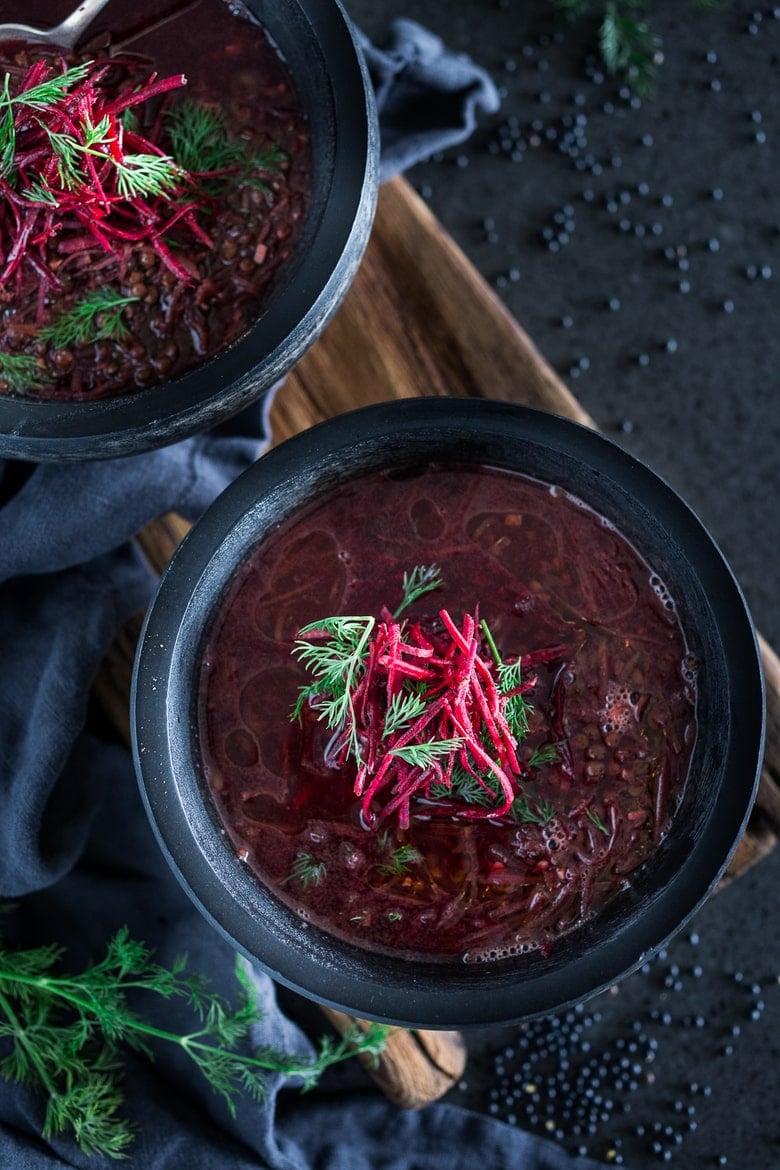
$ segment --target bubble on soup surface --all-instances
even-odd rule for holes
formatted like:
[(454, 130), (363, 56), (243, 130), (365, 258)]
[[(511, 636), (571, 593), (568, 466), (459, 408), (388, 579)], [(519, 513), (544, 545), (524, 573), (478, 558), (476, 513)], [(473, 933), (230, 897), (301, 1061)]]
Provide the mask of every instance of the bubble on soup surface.
[[(244, 724), (244, 732), (257, 745), (253, 732), (272, 727), (295, 728), (290, 722), (290, 712), (297, 693), (298, 674), (292, 669), (285, 667), (271, 667), (255, 674), (244, 684), (239, 697), (239, 712)], [(278, 775), (283, 775), (285, 770), (285, 754), (286, 736), (262, 734), (258, 750), (266, 769)]]
[(225, 754), (231, 763), (239, 767), (250, 767), (257, 763), (259, 758), (258, 746), (250, 732), (242, 728), (229, 732), (225, 738), (224, 745)]
[(605, 696), (604, 705), (599, 715), (602, 720), (602, 730), (603, 734), (622, 731), (638, 720), (638, 710), (641, 696), (630, 686), (611, 683)]
[(441, 536), (446, 526), (446, 520), (439, 507), (435, 502), (426, 497), (415, 499), (411, 507), (409, 515), (414, 531), (419, 538), (425, 540), (434, 540)]
[(539, 949), (535, 944), (527, 941), (518, 941), (473, 952), (467, 952), (462, 956), (464, 963), (481, 963), (498, 961), (508, 958), (528, 954)]

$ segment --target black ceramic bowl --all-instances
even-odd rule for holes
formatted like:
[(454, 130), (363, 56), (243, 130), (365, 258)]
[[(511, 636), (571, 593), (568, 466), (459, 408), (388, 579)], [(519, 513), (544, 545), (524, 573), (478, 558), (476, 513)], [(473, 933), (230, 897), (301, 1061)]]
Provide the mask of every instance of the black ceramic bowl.
[(0, 455), (39, 461), (66, 461), (114, 457), (161, 446), (212, 426), (256, 400), (294, 365), (318, 336), (346, 293), (367, 243), (374, 212), (378, 179), (378, 134), (373, 92), (354, 32), (338, 0), (245, 0), (247, 6), (269, 33), (287, 63), (309, 119), (313, 160), (313, 189), (306, 224), (291, 261), (285, 266), (260, 318), (248, 332), (227, 349), (170, 382), (127, 395), (80, 403), (53, 403), (0, 395)]
[[(706, 897), (726, 865), (747, 820), (758, 779), (763, 743), (763, 681), (755, 636), (742, 594), (714, 542), (682, 500), (650, 470), (597, 433), (555, 416), (497, 402), (457, 399), (425, 399), (390, 403), (347, 414), (309, 430), (266, 455), (231, 486), (196, 525), (169, 567), (147, 618), (135, 670), (133, 700), (135, 758), (143, 796), (161, 846), (180, 881), (204, 914), (233, 944), (280, 981), (309, 996), (357, 1015), (416, 1026), (461, 1028), (519, 1021), (582, 1000), (635, 969), (682, 927)], [(368, 470), (430, 460), (484, 463), (525, 473), (562, 486), (616, 524), (672, 589), (690, 648), (700, 662), (698, 732), (686, 793), (667, 837), (625, 890), (585, 925), (558, 940), (547, 958), (538, 953), (484, 964), (410, 962), (360, 951), (307, 925), (266, 890), (237, 859), (204, 791), (195, 724), (196, 690), (205, 633), (225, 587), (250, 550), (268, 530), (322, 490)]]

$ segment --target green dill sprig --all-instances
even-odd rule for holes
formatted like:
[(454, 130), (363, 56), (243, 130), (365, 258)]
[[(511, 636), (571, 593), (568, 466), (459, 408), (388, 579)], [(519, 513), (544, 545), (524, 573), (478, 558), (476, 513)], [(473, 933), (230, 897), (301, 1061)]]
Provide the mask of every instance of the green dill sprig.
[(457, 762), (452, 771), (449, 786), (442, 782), (431, 784), (430, 796), (436, 799), (451, 797), (465, 803), (488, 808), (501, 803), (495, 779), (491, 776), (478, 778)]
[(81, 151), (80, 144), (72, 135), (54, 130), (39, 121), (47, 136), (53, 152), (56, 157), (59, 180), (62, 187), (68, 190), (72, 190), (84, 182), (85, 177), (81, 164)]
[[(370, 637), (375, 625), (375, 619), (370, 616), (329, 617), (302, 627), (292, 651), (314, 677), (314, 681), (301, 687), (291, 717), (300, 720), (304, 708), (307, 703), (318, 709), (319, 717), (332, 731), (349, 727), (351, 753), (357, 762), (361, 759), (360, 747), (355, 730), (352, 693), (364, 668)], [(327, 634), (329, 639), (324, 642), (308, 640), (313, 634)]]
[(14, 104), (22, 105), (40, 111), (48, 108), (62, 101), (77, 84), (86, 79), (93, 62), (87, 61), (73, 66), (28, 89), (21, 92), (11, 99)]
[(428, 769), (439, 760), (448, 756), (453, 750), (457, 750), (464, 742), (463, 737), (452, 737), (407, 745), (390, 749), (389, 754), (401, 759), (413, 766), (422, 769)]
[(173, 157), (184, 170), (195, 176), (214, 176), (204, 183), (207, 189), (213, 189), (216, 178), (223, 174), (235, 175), (240, 183), (268, 190), (267, 186), (259, 176), (277, 173), (288, 157), (277, 142), (260, 152), (251, 152), (245, 142), (231, 138), (224, 114), (221, 110), (205, 103), (194, 101), (185, 101), (169, 112), (166, 118), (166, 127)]
[(401, 876), (407, 872), (409, 866), (423, 861), (423, 856), (417, 849), (407, 843), (395, 849), (387, 862), (378, 866), (378, 871), (384, 876)]
[(411, 573), (404, 572), (402, 583), (403, 596), (402, 600), (392, 615), (396, 620), (404, 610), (421, 596), (442, 586), (442, 581), (439, 568), (435, 565), (428, 566), (416, 566)]
[(239, 180), (242, 185), (249, 186), (270, 196), (270, 188), (261, 175), (276, 175), (289, 157), (281, 148), (278, 143), (274, 143), (264, 151), (252, 153), (248, 156), (247, 163)]
[[(60, 971), (62, 949), (56, 946), (12, 950), (0, 944), (0, 1035), (5, 1053), (0, 1064), (0, 1076), (21, 1082), (46, 1098), (42, 1137), (48, 1140), (70, 1132), (86, 1154), (123, 1159), (135, 1136), (131, 1124), (119, 1113), (122, 1103), (121, 1073), (124, 1049), (152, 1058), (151, 1043), (173, 1044), (194, 1064), (211, 1088), (222, 1097), (229, 1112), (235, 1114), (237, 1097), (244, 1092), (256, 1100), (264, 1100), (269, 1070), (301, 1079), (302, 1089), (310, 1088), (327, 1068), (360, 1052), (375, 1057), (382, 1051), (389, 1030), (380, 1024), (347, 1031), (338, 1042), (325, 1036), (313, 1061), (268, 1048), (249, 1053), (238, 1048), (249, 1040), (251, 1026), (262, 1017), (251, 997), (251, 987), (240, 958), (235, 967), (241, 990), (237, 1007), (209, 989), (202, 977), (186, 972), (186, 959), (179, 959), (168, 969), (154, 961), (151, 951), (122, 927), (110, 941), (103, 959), (74, 975)], [(141, 1003), (145, 996), (184, 1000), (194, 1013), (194, 1027), (186, 1034), (174, 1033), (151, 1023), (127, 1002), (129, 992)]]
[(559, 758), (559, 747), (555, 744), (547, 744), (536, 747), (528, 761), (529, 767), (539, 767), (545, 764), (553, 762)]
[(13, 107), (10, 92), (10, 75), (6, 73), (4, 77), (2, 89), (0, 93), (0, 177), (7, 178), (12, 174), (16, 147), (15, 123)]
[(86, 62), (72, 67), (14, 96), (10, 92), (10, 74), (5, 72), (0, 93), (0, 177), (8, 178), (12, 174), (16, 145), (15, 115), (14, 106), (21, 106), (40, 112), (49, 109), (65, 98), (73, 87), (85, 78), (92, 62)]
[(504, 715), (515, 739), (519, 742), (529, 733), (529, 714), (532, 709), (522, 693), (511, 694), (522, 685), (522, 670), (519, 657), (514, 663), (505, 663), (502, 659), (487, 622), (483, 619), (480, 623), (480, 627), (486, 640), (497, 669), (499, 693), (505, 697)]
[(610, 831), (598, 813), (590, 808), (586, 810), (586, 814), (590, 820), (598, 830), (606, 835), (610, 835)]
[(250, 154), (249, 158), (252, 169), (271, 174), (276, 173), (288, 159), (288, 155), (282, 149), (279, 143), (274, 142), (264, 150)]
[(399, 690), (391, 699), (386, 712), (382, 738), (387, 738), (403, 730), (424, 712), (426, 705), (425, 699), (417, 689)]
[(171, 153), (181, 167), (192, 174), (199, 174), (230, 169), (243, 166), (248, 158), (243, 144), (229, 140), (226, 120), (221, 110), (201, 102), (184, 101), (166, 115), (166, 127), (171, 146)]
[(121, 160), (114, 160), (117, 173), (117, 188), (122, 198), (153, 197), (169, 194), (177, 189), (188, 178), (183, 169), (169, 156), (149, 153), (126, 154)]
[(103, 162), (110, 161), (116, 170), (117, 190), (123, 199), (164, 195), (172, 193), (188, 179), (186, 172), (169, 155), (140, 152), (116, 157), (107, 149), (113, 140), (110, 119), (106, 116), (94, 125), (87, 118), (79, 124), (80, 138), (71, 133), (56, 130), (39, 119), (39, 124), (46, 134), (56, 158), (60, 183), (66, 190), (73, 190), (87, 182), (82, 162), (85, 156), (92, 156)]
[[(609, 73), (620, 77), (640, 95), (650, 95), (655, 88), (658, 64), (661, 60), (662, 39), (651, 29), (644, 15), (648, 6), (646, 0), (553, 0), (554, 7), (567, 21), (572, 22), (584, 17), (593, 17), (599, 22), (598, 33), (599, 47), (602, 59)], [(693, 7), (705, 10), (712, 10), (721, 7), (721, 0), (693, 0)]]
[(519, 823), (535, 823), (541, 825), (545, 825), (551, 821), (556, 814), (554, 806), (548, 802), (541, 800), (531, 803), (527, 796), (521, 795), (515, 799), (510, 809), (510, 816)]
[(108, 287), (91, 291), (66, 311), (40, 330), (38, 336), (58, 349), (90, 343), (101, 340), (119, 340), (126, 336), (128, 331), (122, 317), (124, 307), (139, 300), (137, 296), (124, 296)]
[(656, 81), (658, 60), (661, 44), (660, 39), (640, 16), (643, 5), (632, 0), (607, 0), (599, 35), (601, 53), (610, 74), (622, 76), (640, 94), (645, 95), (651, 93)]
[(0, 380), (10, 392), (24, 395), (28, 390), (38, 388), (49, 380), (45, 370), (39, 360), (34, 355), (26, 354), (11, 354), (0, 351)]
[(31, 181), (25, 189), (20, 193), (21, 197), (31, 203), (41, 203), (48, 206), (56, 208), (59, 204), (56, 194), (39, 179)]
[(511, 694), (521, 685), (521, 665), (519, 659), (515, 663), (507, 664), (502, 662), (498, 666), (498, 685), (499, 693), (505, 697), (504, 715), (515, 739), (519, 742), (528, 734), (529, 726), (529, 714), (532, 709), (522, 693)]
[(284, 879), (284, 883), (298, 881), (305, 891), (311, 885), (317, 886), (327, 876), (327, 865), (323, 862), (317, 862), (310, 852), (298, 852), (290, 874)]

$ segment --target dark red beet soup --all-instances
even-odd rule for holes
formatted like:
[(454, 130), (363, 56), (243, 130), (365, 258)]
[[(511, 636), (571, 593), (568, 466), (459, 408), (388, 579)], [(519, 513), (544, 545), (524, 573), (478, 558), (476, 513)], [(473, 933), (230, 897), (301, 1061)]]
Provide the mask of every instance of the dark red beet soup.
[(237, 854), (280, 899), (319, 928), (371, 950), (436, 960), (487, 961), (532, 950), (549, 951), (556, 938), (590, 918), (629, 881), (667, 833), (685, 783), (695, 732), (695, 672), (672, 597), (663, 583), (614, 526), (561, 489), (514, 473), (472, 466), (428, 466), (365, 476), (325, 494), (261, 541), (226, 591), (207, 641), (200, 683), (199, 731), (205, 778)]
[[(124, 394), (168, 380), (233, 343), (257, 319), (281, 266), (290, 258), (305, 217), (310, 179), (308, 124), (293, 82), (269, 38), (240, 3), (141, 0), (131, 5), (112, 5), (79, 54), (20, 42), (0, 44), (0, 393), (75, 401)], [(62, 18), (62, 5), (40, 1), (22, 15), (46, 27)]]

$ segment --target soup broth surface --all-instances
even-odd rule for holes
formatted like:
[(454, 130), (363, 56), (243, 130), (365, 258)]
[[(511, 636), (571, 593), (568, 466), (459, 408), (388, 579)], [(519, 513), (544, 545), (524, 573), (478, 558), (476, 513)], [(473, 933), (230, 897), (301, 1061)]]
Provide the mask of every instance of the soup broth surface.
[[(243, 564), (222, 598), (205, 647), (199, 693), (199, 738), (205, 780), (237, 855), (277, 897), (318, 928), (371, 950), (430, 960), (479, 962), (550, 947), (615, 896), (666, 835), (685, 783), (695, 732), (695, 670), (672, 598), (661, 580), (613, 525), (558, 487), (489, 467), (432, 465), (366, 476), (330, 491), (265, 537)], [(479, 608), (505, 661), (554, 645), (564, 649), (558, 658), (535, 667), (528, 732), (517, 753), (528, 765), (519, 813), (471, 820), (456, 809), (433, 815), (429, 802), (414, 803), (408, 829), (388, 815), (367, 826), (354, 792), (355, 764), (332, 765), (326, 750), (332, 733), (308, 706), (298, 722), (290, 717), (307, 672), (292, 652), (300, 627), (333, 614), (377, 615), (399, 603), (404, 571), (436, 563), (444, 585), (414, 602), (406, 613), (435, 629), (442, 607), (456, 619)]]

